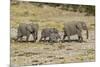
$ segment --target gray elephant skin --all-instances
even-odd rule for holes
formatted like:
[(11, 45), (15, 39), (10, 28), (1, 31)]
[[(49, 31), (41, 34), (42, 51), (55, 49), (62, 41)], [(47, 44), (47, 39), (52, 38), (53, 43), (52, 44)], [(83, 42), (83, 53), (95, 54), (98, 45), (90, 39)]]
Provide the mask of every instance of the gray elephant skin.
[(65, 23), (64, 25), (64, 29), (63, 27), (64, 32), (63, 41), (64, 41), (67, 35), (68, 39), (68, 42), (72, 41), (70, 39), (71, 34), (72, 35), (76, 35), (77, 33), (78, 37), (78, 41), (80, 42), (83, 42), (82, 31), (82, 30), (86, 30), (87, 34), (86, 33), (87, 37), (87, 40), (89, 35), (88, 34), (88, 29), (86, 23), (81, 21), (72, 21), (74, 22)]
[(57, 41), (58, 38), (60, 38), (59, 31), (55, 28), (44, 28), (41, 33), (41, 36), (40, 41), (42, 41), (44, 39), (45, 42), (47, 37), (48, 38), (50, 39), (47, 41), (51, 41), (49, 40), (53, 41)]
[(61, 38), (59, 34), (57, 33), (51, 33), (49, 37), (50, 44), (51, 43), (55, 43), (60, 42)]
[(38, 24), (28, 23), (29, 24), (25, 23), (20, 23), (18, 29), (17, 36), (17, 40), (23, 41), (22, 40), (23, 36), (26, 36), (26, 41), (28, 41), (30, 35), (32, 34), (34, 41), (36, 41), (38, 37), (38, 28), (39, 28)]

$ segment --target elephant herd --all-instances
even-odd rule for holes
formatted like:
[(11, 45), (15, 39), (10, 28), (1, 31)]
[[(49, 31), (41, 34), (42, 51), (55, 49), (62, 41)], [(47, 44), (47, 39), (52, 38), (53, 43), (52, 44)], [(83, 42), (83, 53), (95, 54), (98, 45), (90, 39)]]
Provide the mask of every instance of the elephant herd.
[[(29, 40), (30, 35), (32, 35), (33, 39), (34, 42), (38, 41), (36, 40), (39, 39), (39, 42), (44, 41), (46, 41), (48, 37), (48, 42), (64, 42), (67, 36), (68, 38), (68, 42), (70, 42), (71, 41), (70, 36), (75, 35), (79, 36), (78, 37), (78, 41), (81, 42), (83, 42), (82, 31), (82, 30), (86, 30), (87, 34), (86, 32), (87, 38), (88, 40), (88, 29), (86, 23), (81, 21), (72, 21), (74, 22), (65, 23), (63, 29), (63, 35), (60, 35), (59, 29), (58, 31), (57, 28), (46, 28), (42, 29), (41, 33), (41, 37), (40, 38), (38, 37), (39, 25), (38, 24), (30, 23), (26, 24), (28, 23), (20, 23), (17, 29), (17, 39), (15, 40), (19, 41), (23, 41), (23, 36), (26, 36), (26, 41), (30, 41)], [(63, 36), (62, 38), (60, 37)]]

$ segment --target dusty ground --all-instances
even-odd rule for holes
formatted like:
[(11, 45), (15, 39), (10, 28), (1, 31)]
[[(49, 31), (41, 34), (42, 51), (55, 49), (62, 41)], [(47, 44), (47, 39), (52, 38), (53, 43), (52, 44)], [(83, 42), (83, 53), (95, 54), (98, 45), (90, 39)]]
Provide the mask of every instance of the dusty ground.
[[(46, 43), (41, 42), (40, 44), (39, 42), (33, 43), (21, 43), (15, 42), (11, 43), (11, 65), (19, 65), (19, 67), (22, 65), (22, 66), (25, 65), (36, 65), (40, 64), (38, 65), (45, 64), (57, 64), (66, 63), (70, 63), (75, 62), (73, 63), (82, 62), (90, 62), (95, 61), (95, 44), (94, 31), (90, 31), (89, 33), (89, 37), (90, 36), (88, 40), (87, 41), (84, 34), (86, 33), (82, 34), (84, 35), (84, 38), (85, 42), (81, 43), (73, 41), (70, 43), (67, 42), (63, 43), (57, 43), (50, 45), (50, 44), (46, 42)], [(75, 37), (74, 35), (73, 37)]]

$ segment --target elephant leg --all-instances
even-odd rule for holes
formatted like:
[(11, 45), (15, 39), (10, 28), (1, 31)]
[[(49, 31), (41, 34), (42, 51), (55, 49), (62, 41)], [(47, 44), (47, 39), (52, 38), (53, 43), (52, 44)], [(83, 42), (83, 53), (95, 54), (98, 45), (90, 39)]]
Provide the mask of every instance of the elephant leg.
[(44, 37), (44, 41), (46, 41), (46, 37)]
[(81, 32), (80, 34), (79, 32), (78, 37), (79, 42), (83, 42), (83, 38)]
[(36, 36), (35, 39), (36, 40), (38, 40), (38, 34), (34, 35)]
[(21, 41), (22, 43), (22, 37), (24, 36), (20, 36), (20, 38), (18, 35), (17, 40), (17, 41)]
[(38, 38), (36, 34), (35, 40), (39, 39)]
[(63, 43), (65, 41), (66, 35), (64, 35), (63, 38)]
[(48, 42), (52, 43), (51, 42), (51, 38), (49, 38)]
[(18, 41), (19, 39), (18, 35), (16, 40)]
[(51, 40), (51, 38), (49, 36), (48, 42), (52, 41)]
[(68, 42), (72, 41), (70, 39), (70, 35), (68, 35)]
[(29, 35), (27, 35), (26, 39), (26, 43), (27, 41), (28, 43)]
[(79, 42), (83, 42), (83, 38), (80, 36), (78, 36), (78, 38)]
[(35, 33), (33, 34), (32, 35), (34, 39), (33, 41), (36, 42), (36, 37)]
[(43, 38), (41, 37), (39, 41), (40, 42), (41, 42)]
[(22, 35), (20, 38), (21, 43), (23, 40), (22, 41), (23, 36)]
[(38, 38), (38, 34), (37, 30), (34, 34), (34, 35), (35, 40), (34, 38), (35, 42)]
[(31, 33), (27, 33), (26, 37), (26, 41), (27, 43), (30, 35), (30, 34)]

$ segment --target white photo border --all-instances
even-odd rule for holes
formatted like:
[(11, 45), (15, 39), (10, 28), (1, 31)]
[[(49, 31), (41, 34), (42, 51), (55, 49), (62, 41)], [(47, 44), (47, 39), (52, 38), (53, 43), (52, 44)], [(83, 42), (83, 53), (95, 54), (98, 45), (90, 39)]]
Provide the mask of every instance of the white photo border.
[[(10, 0), (0, 0), (0, 24), (1, 22), (0, 27), (0, 54), (1, 52), (0, 57), (0, 67), (10, 67), (9, 63), (10, 65)], [(81, 67), (79, 66), (84, 67), (86, 66), (89, 67), (87, 66), (92, 67), (99, 67), (100, 59), (100, 52), (99, 54), (100, 48), (100, 44), (99, 39), (100, 41), (99, 35), (100, 37), (100, 30), (99, 32), (100, 26), (99, 27), (100, 21), (99, 23), (100, 19), (99, 21), (100, 15), (100, 8), (99, 10), (100, 6), (99, 8), (100, 5), (99, 0), (96, 0), (96, 3), (95, 0), (62, 0), (58, 2), (58, 0), (33, 0), (36, 1), (41, 2), (39, 1), (45, 2), (43, 1), (48, 2), (46, 1), (50, 2), (48, 1), (52, 2), (50, 1), (55, 1), (55, 3), (62, 3), (62, 2), (70, 4), (77, 4), (91, 5), (95, 5), (97, 10), (96, 11), (96, 46), (97, 44), (96, 51), (96, 62), (92, 62), (86, 63), (88, 62), (84, 63), (77, 63), (63, 64), (46, 65), (40, 65), (40, 67), (52, 67), (50, 66), (55, 67), (55, 66), (59, 67)], [(29, 67), (34, 67), (32, 66), (26, 66)], [(78, 2), (76, 3), (76, 1), (80, 1)], [(33, 66), (36, 67), (38, 66)], [(84, 2), (85, 1), (87, 2)]]

